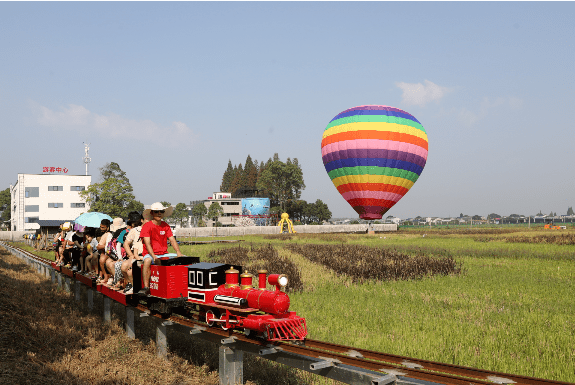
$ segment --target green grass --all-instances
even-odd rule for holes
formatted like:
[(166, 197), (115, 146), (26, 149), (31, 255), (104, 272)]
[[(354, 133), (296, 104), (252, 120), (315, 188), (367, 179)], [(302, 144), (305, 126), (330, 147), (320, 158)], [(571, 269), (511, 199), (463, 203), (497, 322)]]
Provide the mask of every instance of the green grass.
[(550, 263), (543, 261), (528, 264), (515, 260), (465, 258), (467, 274), (461, 277), (454, 276), (438, 277), (414, 281), (376, 282), (349, 286), (336, 282), (319, 283), (313, 292), (291, 294), (292, 307), (307, 319), (311, 338), (330, 341), (383, 352), (492, 370), (567, 381), (575, 381), (575, 350), (573, 329), (575, 325), (573, 311), (575, 305), (573, 280), (575, 276), (572, 263), (565, 261)]
[[(538, 228), (511, 232), (506, 227), (501, 233), (489, 234), (472, 233), (454, 234), (439, 230), (413, 230), (373, 235), (354, 234), (322, 235), (297, 234), (288, 240), (266, 239), (261, 236), (243, 236), (242, 247), (268, 243), (279, 249), (281, 254), (290, 256), (302, 269), (305, 291), (291, 294), (291, 308), (306, 318), (311, 338), (395, 354), (491, 370), (570, 382), (575, 382), (575, 247), (545, 244), (507, 243), (504, 238), (519, 235), (535, 236), (556, 233)], [(452, 256), (463, 263), (464, 274), (457, 276), (443, 276), (410, 281), (374, 282), (353, 285), (347, 277), (339, 277), (328, 270), (284, 249), (283, 244), (292, 243), (341, 243), (396, 248), (402, 252)], [(184, 252), (203, 257), (211, 250), (239, 245), (212, 244), (182, 247)]]
[(15, 245), (13, 246), (19, 247), (27, 251), (34, 253), (34, 254), (47, 259), (54, 261), (55, 259), (55, 255), (54, 251), (49, 251), (35, 250), (34, 247), (26, 245), (24, 242), (16, 242), (12, 244)]

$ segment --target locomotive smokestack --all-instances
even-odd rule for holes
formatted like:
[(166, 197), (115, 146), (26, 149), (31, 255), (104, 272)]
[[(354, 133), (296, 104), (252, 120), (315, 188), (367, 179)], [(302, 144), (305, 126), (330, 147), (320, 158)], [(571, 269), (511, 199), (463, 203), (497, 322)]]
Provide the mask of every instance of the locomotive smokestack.
[(226, 283), (225, 287), (227, 288), (238, 287), (239, 285), (239, 271), (233, 268), (231, 268), (225, 272), (226, 274)]
[(259, 270), (258, 272), (259, 284), (258, 286), (259, 290), (266, 290), (267, 272), (267, 270)]
[(240, 289), (243, 290), (249, 289), (253, 288), (253, 275), (249, 273), (246, 271), (245, 273), (241, 274), (241, 284)]

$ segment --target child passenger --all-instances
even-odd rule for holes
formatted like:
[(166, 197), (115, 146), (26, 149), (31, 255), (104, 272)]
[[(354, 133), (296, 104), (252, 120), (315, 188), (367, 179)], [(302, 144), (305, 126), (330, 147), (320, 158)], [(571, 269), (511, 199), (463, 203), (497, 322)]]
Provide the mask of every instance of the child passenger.
[(127, 261), (124, 261), (121, 268), (124, 276), (128, 282), (125, 288), (124, 292), (127, 296), (133, 294), (133, 285), (134, 287), (132, 266), (134, 261), (140, 261), (144, 258), (142, 257), (143, 249), (143, 244), (140, 235), (142, 227), (149, 220), (144, 219), (142, 215), (138, 213), (131, 216), (132, 228), (126, 237), (124, 244), (124, 248), (128, 257)]
[(96, 272), (95, 266), (97, 265), (98, 257), (98, 253), (96, 249), (98, 242), (95, 236), (95, 231), (92, 229), (88, 230), (85, 235), (86, 237), (87, 249), (87, 255), (85, 259), (85, 265), (84, 263), (86, 273), (91, 276), (95, 276)]

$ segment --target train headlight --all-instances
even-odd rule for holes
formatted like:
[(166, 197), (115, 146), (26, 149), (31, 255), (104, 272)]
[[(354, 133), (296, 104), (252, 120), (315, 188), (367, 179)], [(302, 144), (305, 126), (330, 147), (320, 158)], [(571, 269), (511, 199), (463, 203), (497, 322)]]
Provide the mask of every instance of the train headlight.
[(287, 286), (287, 285), (289, 281), (287, 276), (283, 274), (272, 274), (268, 276), (268, 283), (277, 287), (281, 286), (283, 287)]

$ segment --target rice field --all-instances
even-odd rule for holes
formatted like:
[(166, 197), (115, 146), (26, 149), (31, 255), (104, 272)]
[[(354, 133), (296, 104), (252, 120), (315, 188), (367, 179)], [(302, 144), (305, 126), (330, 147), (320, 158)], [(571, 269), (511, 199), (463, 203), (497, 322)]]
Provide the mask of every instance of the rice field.
[[(352, 234), (286, 234), (244, 238), (247, 245), (258, 247), (263, 244), (278, 250), (278, 255), (290, 260), (298, 267), (304, 289), (290, 293), (292, 308), (306, 318), (311, 338), (395, 354), (486, 369), (570, 382), (575, 382), (575, 246), (565, 241), (575, 234), (571, 229), (561, 233), (536, 230), (506, 228), (474, 231), (463, 229), (430, 231), (426, 229), (372, 235)], [(405, 261), (422, 257), (454, 268), (444, 272), (387, 276), (381, 272), (386, 264), (377, 260), (386, 255), (397, 255)], [(224, 246), (191, 246), (188, 252), (203, 255), (208, 247), (211, 258), (224, 253)]]

